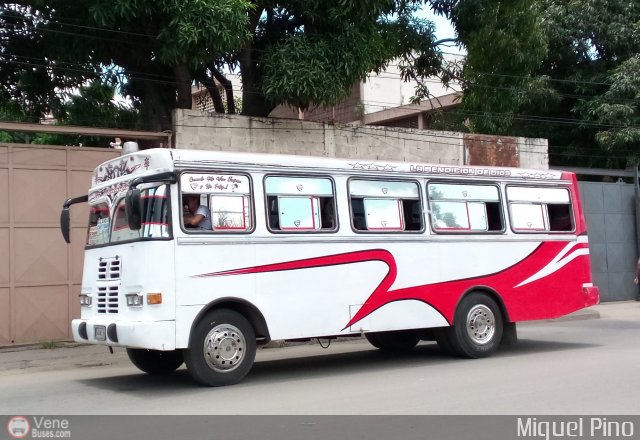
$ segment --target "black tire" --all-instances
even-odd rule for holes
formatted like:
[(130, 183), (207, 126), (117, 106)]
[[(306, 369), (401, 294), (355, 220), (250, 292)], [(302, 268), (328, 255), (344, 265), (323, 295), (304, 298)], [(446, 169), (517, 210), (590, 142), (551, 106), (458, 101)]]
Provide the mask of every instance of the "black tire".
[(420, 340), (420, 335), (418, 332), (410, 330), (402, 330), (400, 331), (377, 332), (365, 333), (366, 339), (375, 347), (384, 351), (397, 352), (407, 352), (412, 350)]
[(172, 373), (183, 364), (183, 354), (181, 350), (167, 351), (140, 349), (127, 348), (127, 354), (132, 363), (140, 370), (149, 374), (165, 374)]
[(480, 292), (473, 292), (463, 298), (456, 310), (454, 317), (454, 325), (445, 330), (454, 351), (460, 356), (470, 358), (479, 358), (491, 356), (499, 348), (503, 334), (503, 320), (500, 308), (492, 298)]
[(196, 381), (206, 386), (222, 386), (235, 384), (242, 380), (250, 370), (255, 359), (256, 349), (256, 341), (254, 329), (244, 316), (232, 310), (226, 309), (220, 309), (209, 312), (195, 325), (190, 338), (189, 347), (184, 353), (184, 358), (189, 372)]

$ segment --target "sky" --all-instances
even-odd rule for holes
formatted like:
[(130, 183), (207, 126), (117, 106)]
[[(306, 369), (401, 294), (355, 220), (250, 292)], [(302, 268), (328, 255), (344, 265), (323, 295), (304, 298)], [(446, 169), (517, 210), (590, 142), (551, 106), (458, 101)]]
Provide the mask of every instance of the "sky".
[[(435, 14), (427, 7), (425, 7), (416, 14), (422, 18), (426, 18), (434, 22), (436, 30), (435, 33), (436, 39), (455, 38), (457, 35), (450, 21), (446, 17)], [(464, 55), (465, 51), (454, 45), (442, 49), (444, 51), (453, 54)]]

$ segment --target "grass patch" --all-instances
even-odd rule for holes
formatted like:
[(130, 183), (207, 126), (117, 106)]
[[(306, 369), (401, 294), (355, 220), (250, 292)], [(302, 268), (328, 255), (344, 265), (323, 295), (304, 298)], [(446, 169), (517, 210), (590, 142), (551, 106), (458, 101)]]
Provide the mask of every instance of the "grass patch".
[(59, 347), (58, 342), (54, 340), (50, 340), (48, 341), (44, 341), (40, 343), (40, 345), (42, 349), (55, 349)]

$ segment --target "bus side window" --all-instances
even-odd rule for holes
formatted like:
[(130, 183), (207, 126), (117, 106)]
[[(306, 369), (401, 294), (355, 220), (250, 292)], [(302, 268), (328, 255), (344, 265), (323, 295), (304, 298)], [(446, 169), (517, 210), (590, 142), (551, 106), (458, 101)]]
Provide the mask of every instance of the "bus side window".
[(408, 200), (402, 200), (403, 207), (403, 211), (405, 223), (405, 230), (412, 231), (421, 231), (423, 226), (422, 221), (423, 215), (420, 200), (406, 199)]
[(502, 231), (504, 228), (503, 222), (501, 214), (500, 204), (497, 202), (485, 202), (487, 218), (488, 228), (489, 231)]
[(320, 207), (321, 225), (321, 229), (333, 229), (337, 226), (336, 223), (336, 218), (334, 206), (334, 197), (320, 197)]
[(572, 231), (573, 229), (570, 205), (566, 204), (549, 204), (547, 206), (550, 230), (551, 231)]
[(335, 192), (332, 180), (325, 177), (287, 176), (266, 176), (265, 181), (265, 194), (267, 202), (266, 222), (268, 227), (271, 231), (302, 232), (325, 232), (336, 231), (338, 226), (335, 204)]
[(507, 197), (509, 201), (511, 224), (515, 232), (531, 233), (558, 232), (566, 232), (573, 231), (575, 227), (572, 216), (572, 206), (568, 188), (560, 187), (548, 187), (518, 186), (507, 186)]
[(268, 214), (268, 224), (269, 228), (277, 230), (281, 229), (280, 228), (279, 222), (279, 218), (278, 203), (277, 196), (267, 196)]
[(349, 189), (352, 225), (355, 231), (384, 232), (399, 233), (424, 231), (424, 218), (419, 186), (416, 181), (352, 179), (349, 183)]
[(432, 226), (434, 231), (438, 233), (476, 233), (474, 234), (505, 231), (500, 200), (500, 191), (496, 185), (486, 184), (474, 184), (454, 182), (436, 182), (428, 183), (429, 205), (431, 209)]
[(361, 198), (352, 198), (351, 201), (352, 216), (354, 229), (363, 231), (367, 230), (366, 223), (364, 207), (364, 200)]

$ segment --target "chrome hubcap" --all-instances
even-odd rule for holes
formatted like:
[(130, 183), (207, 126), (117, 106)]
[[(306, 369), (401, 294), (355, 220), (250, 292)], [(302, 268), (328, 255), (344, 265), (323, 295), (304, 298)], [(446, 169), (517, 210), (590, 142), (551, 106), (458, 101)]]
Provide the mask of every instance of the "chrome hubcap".
[(467, 316), (466, 325), (466, 329), (469, 336), (474, 343), (482, 345), (488, 343), (492, 340), (495, 333), (495, 317), (490, 308), (482, 304), (478, 304), (471, 308)]
[(228, 372), (233, 370), (239, 366), (245, 355), (246, 340), (244, 336), (239, 329), (234, 326), (227, 324), (221, 324), (209, 331), (204, 341), (204, 353), (205, 359), (210, 368), (219, 372)]

